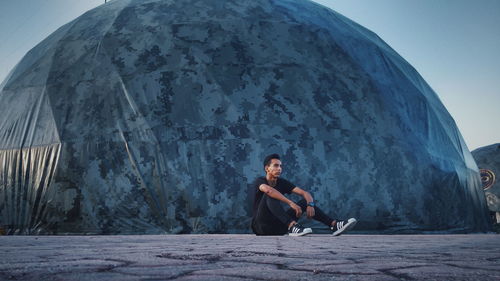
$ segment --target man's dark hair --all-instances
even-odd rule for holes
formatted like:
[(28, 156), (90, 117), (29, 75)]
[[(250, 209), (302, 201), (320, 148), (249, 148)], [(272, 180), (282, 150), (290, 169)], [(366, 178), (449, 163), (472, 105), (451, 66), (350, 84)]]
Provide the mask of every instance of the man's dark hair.
[(269, 165), (270, 165), (272, 159), (279, 159), (280, 161), (280, 156), (277, 154), (272, 154), (267, 156), (266, 156), (263, 163), (265, 167)]

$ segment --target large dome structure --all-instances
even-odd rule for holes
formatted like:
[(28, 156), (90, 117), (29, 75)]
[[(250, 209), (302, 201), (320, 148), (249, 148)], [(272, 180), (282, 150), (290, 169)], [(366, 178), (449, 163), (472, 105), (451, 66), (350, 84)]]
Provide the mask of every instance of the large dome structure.
[(247, 184), (264, 173), (261, 161), (266, 154), (280, 153), (285, 166), (284, 177), (313, 193), (319, 205), (336, 217), (354, 216), (359, 219), (358, 230), (398, 233), (485, 231), (489, 227), (487, 210), (477, 168), (453, 120), (434, 92), (411, 66), (375, 34), (332, 10), (307, 0), (174, 0), (115, 0), (90, 11), (60, 28), (30, 51), (11, 72), (0, 88), (0, 223), (9, 233), (156, 233), (249, 232), (252, 193)]

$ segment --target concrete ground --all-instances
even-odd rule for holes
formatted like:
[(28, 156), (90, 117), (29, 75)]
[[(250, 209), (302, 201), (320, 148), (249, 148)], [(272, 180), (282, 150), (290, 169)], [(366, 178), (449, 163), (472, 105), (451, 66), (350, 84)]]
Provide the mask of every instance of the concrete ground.
[(315, 234), (303, 237), (259, 237), (252, 235), (185, 235), (123, 236), (0, 236), (0, 280), (500, 280), (500, 234), (448, 235), (344, 235), (337, 237)]

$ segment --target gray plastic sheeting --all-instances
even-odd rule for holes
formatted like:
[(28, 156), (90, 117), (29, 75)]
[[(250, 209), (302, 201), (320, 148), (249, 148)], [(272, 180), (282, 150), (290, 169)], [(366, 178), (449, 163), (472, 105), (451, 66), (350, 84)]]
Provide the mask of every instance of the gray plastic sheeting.
[(477, 168), (454, 122), (434, 92), (414, 69), (375, 34), (337, 13), (313, 2), (285, 0), (231, 1), (212, 0), (138, 1), (123, 0), (110, 2), (90, 11), (59, 29), (30, 51), (11, 72), (0, 88), (0, 225), (10, 233), (158, 233), (249, 232), (253, 192), (248, 185), (255, 177), (263, 175), (262, 160), (266, 154), (276, 152), (283, 155), (284, 177), (312, 192), (319, 206), (337, 218), (356, 217), (361, 221), (356, 229), (389, 233), (434, 231), (463, 232), (488, 230), (487, 209)]
[(482, 147), (471, 152), (481, 172), (481, 176), (483, 183), (484, 192), (487, 199), (487, 203), (490, 211), (496, 212), (500, 212), (500, 143)]

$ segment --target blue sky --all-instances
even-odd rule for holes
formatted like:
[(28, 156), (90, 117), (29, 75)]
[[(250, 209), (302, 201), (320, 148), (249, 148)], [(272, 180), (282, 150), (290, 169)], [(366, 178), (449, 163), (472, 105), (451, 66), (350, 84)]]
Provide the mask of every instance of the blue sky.
[[(470, 150), (487, 145), (500, 142), (500, 0), (317, 0), (315, 1), (333, 9), (375, 32), (413, 66), (436, 92), (455, 120)], [(58, 28), (86, 11), (104, 3), (104, 0), (0, 0), (0, 81), (2, 81), (24, 54)]]

